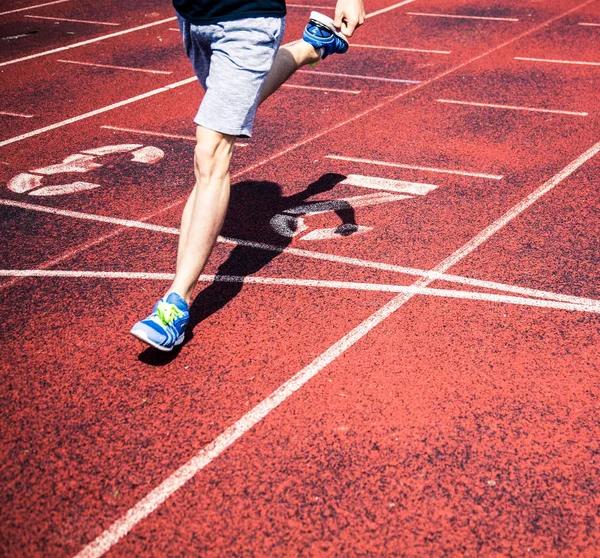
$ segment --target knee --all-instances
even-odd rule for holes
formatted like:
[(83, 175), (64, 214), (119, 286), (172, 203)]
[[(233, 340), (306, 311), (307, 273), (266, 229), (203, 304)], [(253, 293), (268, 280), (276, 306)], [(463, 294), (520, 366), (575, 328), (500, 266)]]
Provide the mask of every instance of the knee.
[(194, 161), (195, 171), (199, 182), (205, 182), (214, 179), (222, 179), (228, 174), (232, 151), (234, 137), (221, 135), (213, 131), (212, 134), (197, 134), (197, 141), (194, 152)]

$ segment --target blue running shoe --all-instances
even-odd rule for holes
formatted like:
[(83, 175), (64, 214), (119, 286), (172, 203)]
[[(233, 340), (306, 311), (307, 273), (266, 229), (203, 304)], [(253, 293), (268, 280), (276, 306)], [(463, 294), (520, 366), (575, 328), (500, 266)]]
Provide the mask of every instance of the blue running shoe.
[(327, 16), (312, 10), (309, 21), (303, 33), (303, 40), (309, 43), (316, 49), (321, 51), (321, 59), (325, 59), (328, 55), (336, 53), (341, 54), (347, 52), (349, 45), (348, 41), (342, 33), (335, 28), (333, 20)]
[(189, 320), (189, 306), (177, 293), (171, 293), (166, 297), (157, 302), (151, 315), (145, 319), (135, 324), (131, 330), (131, 334), (141, 341), (150, 345), (161, 351), (171, 351), (175, 346), (179, 345), (184, 341), (185, 333), (185, 328)]

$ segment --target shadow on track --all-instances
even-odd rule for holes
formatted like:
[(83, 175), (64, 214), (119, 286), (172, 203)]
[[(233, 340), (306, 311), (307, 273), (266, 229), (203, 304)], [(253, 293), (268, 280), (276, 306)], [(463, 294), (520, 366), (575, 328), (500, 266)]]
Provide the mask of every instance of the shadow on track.
[[(312, 196), (329, 191), (346, 178), (344, 175), (329, 173), (322, 176), (301, 192), (287, 197), (281, 195), (281, 186), (272, 182), (242, 182), (232, 185), (230, 203), (221, 235), (229, 238), (274, 245), (283, 250), (291, 243), (292, 238), (278, 234), (271, 225), (272, 218), (276, 215), (307, 203)], [(185, 342), (170, 353), (164, 353), (150, 347), (145, 350), (138, 356), (143, 363), (159, 366), (166, 365), (175, 358), (183, 346), (193, 338), (193, 329), (201, 322), (227, 305), (244, 288), (241, 281), (231, 282), (215, 281), (200, 292), (190, 306), (190, 320), (187, 329)], [(272, 251), (251, 247), (237, 245), (218, 269), (217, 276), (227, 276), (244, 277), (256, 273), (279, 255), (280, 251)], [(342, 222), (336, 231), (343, 236), (348, 236), (358, 229), (354, 210), (350, 204), (337, 202), (335, 212)]]

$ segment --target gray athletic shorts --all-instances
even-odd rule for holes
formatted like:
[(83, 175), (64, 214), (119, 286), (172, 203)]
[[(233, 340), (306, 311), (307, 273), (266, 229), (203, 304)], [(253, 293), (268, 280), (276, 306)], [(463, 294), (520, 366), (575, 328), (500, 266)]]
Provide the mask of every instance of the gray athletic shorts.
[(249, 18), (207, 25), (194, 25), (178, 15), (179, 26), (182, 34), (185, 49), (205, 93), (194, 122), (199, 125), (224, 134), (246, 137), (250, 137), (261, 90), (281, 42), (285, 25), (285, 18)]

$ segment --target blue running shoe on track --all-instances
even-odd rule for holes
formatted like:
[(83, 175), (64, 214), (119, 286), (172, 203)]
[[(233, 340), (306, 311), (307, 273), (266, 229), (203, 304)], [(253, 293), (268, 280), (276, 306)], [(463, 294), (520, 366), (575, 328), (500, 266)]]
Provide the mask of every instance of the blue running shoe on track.
[(312, 10), (309, 21), (303, 33), (303, 40), (309, 43), (316, 49), (321, 51), (321, 59), (325, 59), (329, 54), (342, 54), (348, 51), (349, 44), (345, 36), (335, 28), (333, 20), (327, 16)]
[(150, 345), (161, 351), (171, 351), (175, 346), (179, 345), (184, 341), (185, 333), (185, 328), (189, 320), (189, 306), (177, 293), (171, 293), (166, 297), (157, 302), (151, 315), (145, 319), (135, 324), (131, 330), (131, 334), (141, 341)]

